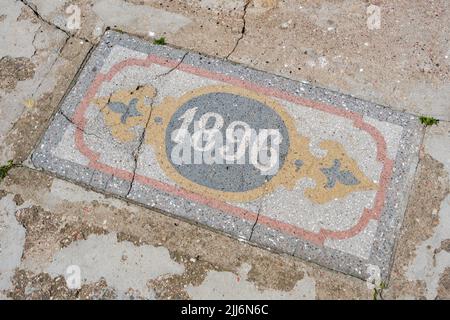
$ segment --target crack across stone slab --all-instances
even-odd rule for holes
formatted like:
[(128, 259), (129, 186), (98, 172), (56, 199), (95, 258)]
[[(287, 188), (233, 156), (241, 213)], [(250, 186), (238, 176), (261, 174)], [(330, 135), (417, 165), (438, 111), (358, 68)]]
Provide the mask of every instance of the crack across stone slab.
[[(137, 167), (138, 158), (141, 152), (141, 149), (143, 145), (148, 126), (152, 117), (152, 114), (154, 106), (154, 102), (158, 94), (158, 91), (155, 87), (155, 94), (151, 101), (151, 106), (150, 112), (143, 130), (139, 140), (139, 144), (134, 153), (134, 164), (133, 175), (130, 184), (129, 188), (124, 198), (128, 198), (133, 186), (135, 179)], [(166, 72), (159, 74), (154, 77), (155, 80), (168, 75), (179, 67), (183, 62), (185, 58), (188, 54), (187, 50), (181, 58), (177, 64)]]
[[(110, 93), (107, 101), (104, 105), (100, 107), (96, 115), (95, 114), (94, 120), (97, 121), (99, 119), (103, 112), (111, 102), (112, 97), (113, 93)], [(120, 124), (114, 124), (110, 126), (113, 127), (118, 125)]]
[(150, 108), (150, 112), (143, 130), (141, 136), (140, 136), (138, 145), (133, 155), (134, 159), (134, 164), (133, 173), (129, 188), (126, 193), (125, 198), (129, 198), (128, 197), (132, 189), (135, 179), (138, 162), (139, 155), (141, 154), (141, 149), (144, 143), (145, 138), (147, 130), (148, 127), (152, 117), (152, 114), (154, 106), (154, 102), (158, 94), (158, 92), (156, 88), (155, 87), (155, 92), (154, 96), (151, 101)]
[(243, 38), (245, 34), (246, 30), (246, 19), (247, 9), (251, 1), (252, 0), (246, 0), (245, 4), (244, 4), (242, 17), (241, 17), (243, 25), (242, 26), (239, 38), (237, 39), (235, 44), (231, 51), (227, 54), (225, 58), (228, 59), (235, 51), (236, 50), (239, 43)]
[(84, 129), (82, 128), (69, 117), (61, 110), (61, 111), (56, 114), (60, 114), (64, 118), (78, 130), (82, 132), (82, 133), (86, 135), (95, 137), (99, 139), (103, 139), (103, 138), (99, 136), (94, 133), (90, 132), (88, 132)]
[(35, 44), (34, 44), (36, 40), (38, 34), (42, 27), (42, 25), (39, 25), (39, 28), (36, 30), (34, 35), (33, 38), (32, 42), (31, 42), (34, 49), (34, 51), (30, 58), (32, 58), (36, 55), (37, 51)]
[(42, 16), (38, 11), (35, 5), (25, 0), (19, 0), (22, 4), (29, 8), (35, 15), (37, 18), (46, 24), (64, 33), (70, 38), (76, 38), (89, 43), (93, 45), (87, 38), (76, 36), (72, 34), (66, 30), (55, 24), (45, 19)]
[[(68, 116), (61, 110), (60, 110), (56, 113), (64, 117), (66, 121), (67, 121), (71, 124), (78, 130), (85, 134), (85, 135), (95, 137), (100, 140), (105, 140), (105, 137), (100, 136), (93, 132), (90, 132), (85, 129), (87, 128), (82, 128)], [(117, 141), (112, 140), (112, 142), (115, 146), (119, 146), (119, 143), (115, 142)], [(139, 139), (139, 144), (141, 145), (142, 143), (141, 139)]]
[(154, 78), (156, 79), (160, 79), (158, 78), (164, 77), (168, 75), (179, 67), (183, 62), (185, 58), (188, 54), (187, 50), (183, 55), (179, 62), (173, 67), (167, 71), (163, 73), (159, 74)]
[(258, 222), (260, 215), (262, 207), (262, 203), (261, 206), (259, 206), (256, 219), (251, 229), (251, 234), (250, 232), (249, 240), (247, 241), (251, 241), (254, 231), (255, 228)]

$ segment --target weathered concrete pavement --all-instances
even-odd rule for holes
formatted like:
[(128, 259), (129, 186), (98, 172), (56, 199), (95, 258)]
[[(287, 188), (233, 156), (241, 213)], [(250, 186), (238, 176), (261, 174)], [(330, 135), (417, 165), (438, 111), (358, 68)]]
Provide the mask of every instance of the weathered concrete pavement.
[[(0, 286), (3, 298), (115, 298), (119, 297), (168, 298), (200, 298), (204, 297), (247, 298), (371, 298), (373, 293), (363, 281), (284, 254), (270, 252), (220, 234), (81, 187), (27, 167), (31, 164), (27, 159), (44, 131), (84, 59), (108, 26), (145, 37), (152, 31), (156, 37), (164, 35), (170, 44), (229, 59), (293, 79), (313, 81), (319, 85), (416, 115), (426, 114), (440, 119), (440, 124), (426, 129), (419, 153), (419, 163), (411, 191), (407, 194), (409, 201), (397, 246), (388, 289), (382, 295), (386, 298), (450, 298), (449, 207), (450, 138), (448, 88), (448, 4), (441, 0), (426, 6), (401, 1), (380, 4), (383, 9), (383, 27), (391, 32), (367, 30), (365, 5), (349, 0), (346, 6), (304, 3), (296, 10), (289, 10), (291, 3), (274, 1), (230, 2), (212, 1), (207, 4), (200, 0), (187, 7), (175, 1), (164, 7), (150, 1), (140, 3), (116, 1), (107, 6), (100, 1), (92, 5), (86, 1), (75, 2), (83, 13), (81, 28), (74, 35), (65, 25), (68, 2), (20, 1), (3, 1), (0, 16), (2, 49), (1, 106), (1, 164), (12, 158), (18, 164), (1, 183)], [(68, 290), (62, 277), (68, 265), (80, 265), (85, 281), (81, 290)], [(127, 13), (148, 18), (145, 25), (126, 18)], [(422, 31), (407, 25), (413, 16), (418, 24), (429, 28)], [(355, 18), (350, 20), (339, 18), (347, 15)]]

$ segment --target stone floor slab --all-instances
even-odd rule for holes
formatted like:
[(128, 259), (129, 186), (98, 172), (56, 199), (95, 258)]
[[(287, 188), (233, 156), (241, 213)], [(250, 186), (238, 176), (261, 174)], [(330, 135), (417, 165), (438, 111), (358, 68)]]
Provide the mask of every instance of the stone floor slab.
[(209, 57), (164, 46), (156, 46), (122, 33), (108, 31), (87, 61), (74, 86), (68, 93), (44, 137), (32, 156), (33, 164), (57, 175), (107, 193), (116, 195), (275, 250), (298, 256), (337, 270), (366, 279), (373, 265), (379, 269), (383, 278), (387, 279), (395, 242), (405, 209), (409, 190), (416, 167), (422, 130), (416, 117), (331, 91)]

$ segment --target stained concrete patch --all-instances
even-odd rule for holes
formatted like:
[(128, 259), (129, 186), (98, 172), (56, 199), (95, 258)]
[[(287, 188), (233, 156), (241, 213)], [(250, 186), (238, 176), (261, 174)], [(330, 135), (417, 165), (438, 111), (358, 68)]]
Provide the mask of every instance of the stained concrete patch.
[(3, 291), (9, 288), (16, 268), (19, 267), (23, 251), (25, 240), (25, 229), (16, 219), (15, 214), (17, 209), (17, 205), (13, 200), (13, 195), (7, 195), (0, 199), (0, 298), (3, 294)]
[[(392, 251), (417, 161), (418, 147), (422, 132), (417, 118), (344, 95), (189, 52), (150, 44), (122, 33), (108, 31), (80, 74), (76, 84), (66, 97), (47, 132), (32, 157), (34, 165), (76, 182), (162, 210), (170, 214), (223, 231), (233, 236), (310, 260), (357, 277), (366, 278), (368, 264), (379, 266), (383, 279), (388, 277)], [(197, 138), (208, 140), (208, 144), (199, 148)], [(266, 115), (274, 112), (276, 117)]]
[[(446, 123), (442, 123), (437, 126), (432, 127), (428, 129), (424, 139), (424, 149), (441, 167), (442, 174), (436, 177), (434, 183), (438, 185), (442, 185), (441, 189), (444, 197), (441, 203), (437, 203), (432, 207), (424, 208), (432, 217), (435, 222), (432, 226), (432, 235), (417, 245), (415, 252), (415, 257), (409, 265), (406, 274), (408, 280), (423, 281), (426, 287), (425, 297), (428, 299), (447, 298), (449, 297), (447, 289), (448, 285), (448, 270), (450, 267), (450, 252), (449, 248), (450, 238), (450, 197), (449, 193), (450, 189), (450, 149), (442, 146), (450, 146), (450, 126)], [(428, 196), (435, 198), (434, 202), (439, 201), (440, 193), (434, 193)], [(436, 173), (431, 172), (427, 174), (436, 176)], [(421, 188), (428, 187), (425, 183)]]
[(188, 286), (186, 290), (190, 297), (195, 300), (200, 299), (225, 299), (248, 300), (266, 300), (273, 299), (296, 300), (310, 300), (315, 299), (316, 295), (315, 290), (315, 281), (307, 276), (297, 282), (292, 290), (285, 292), (278, 290), (269, 289), (263, 290), (257, 288), (254, 283), (247, 281), (248, 273), (250, 269), (250, 265), (243, 264), (237, 274), (227, 272), (209, 271), (203, 283), (198, 286)]
[(426, 136), (425, 134), (424, 143), (425, 151), (435, 159), (443, 164), (446, 171), (450, 174), (450, 148), (446, 148), (441, 146), (450, 146), (450, 124), (442, 123), (438, 126), (430, 128)]
[(0, 59), (0, 88), (8, 92), (12, 90), (16, 87), (17, 82), (25, 80), (34, 77), (34, 64), (27, 58), (22, 57), (18, 58), (12, 58), (7, 56)]
[[(2, 44), (0, 50), (1, 68), (0, 109), (0, 162), (3, 163), (11, 159), (21, 163), (27, 157), (36, 143), (37, 137), (41, 135), (39, 131), (45, 128), (43, 124), (49, 117), (60, 98), (60, 89), (56, 83), (61, 78), (73, 76), (71, 72), (78, 60), (76, 55), (80, 50), (75, 46), (70, 44), (65, 33), (40, 20), (32, 10), (19, 1), (6, 1), (0, 8), (0, 14), (4, 12), (7, 16), (0, 24), (0, 37)], [(65, 44), (69, 47), (72, 55), (71, 59), (64, 60), (62, 48)], [(65, 64), (64, 72), (58, 73), (58, 68)], [(62, 95), (70, 81), (63, 83)], [(85, 47), (78, 42), (79, 47)]]
[(117, 295), (115, 291), (109, 287), (104, 279), (94, 283), (86, 284), (82, 285), (80, 289), (76, 290), (68, 288), (64, 276), (59, 276), (52, 278), (48, 273), (41, 273), (35, 274), (29, 271), (17, 268), (12, 281), (13, 285), (6, 293), (7, 298), (10, 298), (16, 300), (58, 300), (78, 300), (93, 299), (97, 300), (108, 299), (116, 299)]
[(118, 243), (116, 234), (112, 233), (107, 235), (95, 236), (90, 236), (85, 240), (75, 242), (55, 254), (47, 271), (51, 276), (66, 275), (66, 269), (73, 264), (80, 267), (82, 284), (92, 283), (104, 278), (109, 287), (115, 290), (119, 298), (126, 298), (130, 295), (147, 299), (154, 299), (154, 293), (148, 286), (148, 282), (159, 277), (183, 273), (184, 267), (171, 259), (168, 250), (162, 247), (156, 247), (145, 245), (138, 247), (129, 242), (125, 241)]
[[(425, 298), (430, 299), (449, 298), (446, 287), (448, 284), (445, 278), (450, 266), (450, 254), (449, 250), (450, 234), (449, 230), (450, 222), (450, 178), (450, 149), (442, 146), (446, 146), (450, 145), (450, 136), (449, 125), (446, 123), (442, 123), (437, 126), (432, 127), (428, 129), (424, 139), (424, 151), (432, 157), (436, 163), (440, 164), (442, 174), (439, 176), (432, 172), (425, 173), (435, 178), (434, 184), (441, 185), (441, 192), (434, 192), (428, 196), (431, 198), (435, 198), (434, 202), (439, 201), (439, 197), (443, 196), (441, 203), (437, 203), (430, 207), (423, 209), (428, 211), (427, 214), (432, 216), (434, 222), (432, 226), (432, 234), (428, 238), (417, 245), (415, 252), (415, 257), (409, 265), (406, 274), (408, 280), (423, 281), (426, 287)], [(428, 184), (423, 184), (422, 187), (427, 187)]]
[[(35, 58), (36, 70), (35, 77), (18, 83), (15, 90), (2, 98), (5, 108), (0, 111), (2, 125), (0, 129), (0, 140), (4, 142), (0, 144), (0, 160), (14, 159), (18, 163), (24, 161), (30, 154), (42, 133), (46, 130), (46, 125), (57, 108), (60, 101), (83, 59), (91, 46), (87, 43), (82, 44), (76, 39), (68, 39), (62, 48), (53, 52), (39, 51)], [(46, 57), (47, 61), (43, 63), (40, 59)], [(51, 55), (50, 59), (47, 54)]]
[(449, 123), (442, 121), (438, 125), (427, 127), (414, 187), (409, 200), (408, 207), (401, 231), (401, 236), (397, 249), (389, 288), (384, 296), (389, 299), (394, 299), (408, 297), (413, 297), (417, 299), (446, 299), (450, 297), (445, 288), (446, 266), (445, 257), (449, 241), (447, 232), (448, 228), (448, 206), (447, 202), (450, 189), (450, 184), (448, 167), (447, 146), (450, 142)]
[(438, 291), (437, 293), (439, 297), (443, 297), (443, 299), (448, 299), (449, 296), (450, 298), (450, 267), (448, 267), (442, 272), (441, 277), (439, 283)]
[[(442, 282), (441, 275), (445, 276), (446, 269), (450, 268), (450, 252), (441, 249), (441, 243), (450, 238), (450, 230), (448, 227), (450, 224), (450, 196), (447, 196), (442, 203), (440, 212), (439, 213), (439, 224), (436, 228), (432, 237), (420, 244), (416, 252), (416, 257), (406, 273), (409, 280), (421, 280), (425, 282), (427, 287), (426, 298), (429, 299), (435, 299), (438, 294), (439, 283)], [(444, 283), (447, 280), (443, 279)]]

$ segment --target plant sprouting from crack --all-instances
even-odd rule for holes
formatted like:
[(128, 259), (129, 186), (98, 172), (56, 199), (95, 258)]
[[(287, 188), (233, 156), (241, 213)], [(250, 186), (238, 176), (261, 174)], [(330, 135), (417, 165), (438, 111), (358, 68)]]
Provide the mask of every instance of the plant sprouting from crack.
[(6, 165), (1, 166), (0, 169), (0, 182), (5, 178), (9, 170), (14, 166), (13, 161), (14, 160), (9, 160)]
[(166, 38), (162, 37), (158, 39), (154, 39), (153, 44), (158, 45), (165, 45), (166, 43), (165, 39)]
[(425, 126), (429, 126), (436, 125), (439, 123), (439, 120), (432, 117), (422, 116), (419, 118), (421, 123)]
[(387, 287), (386, 283), (382, 282), (380, 284), (373, 289), (373, 300), (380, 300), (378, 299), (384, 300), (383, 295), (382, 297), (383, 291), (383, 290), (387, 288)]

